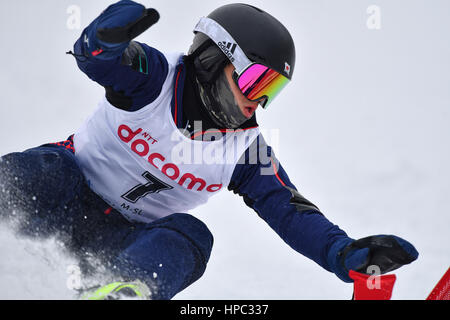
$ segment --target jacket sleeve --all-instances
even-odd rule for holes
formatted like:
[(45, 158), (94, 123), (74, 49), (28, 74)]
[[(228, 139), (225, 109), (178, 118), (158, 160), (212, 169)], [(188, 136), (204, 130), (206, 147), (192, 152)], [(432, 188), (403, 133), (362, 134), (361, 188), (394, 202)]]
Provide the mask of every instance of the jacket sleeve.
[(246, 204), (251, 208), (291, 247), (298, 252), (314, 261), (327, 270), (333, 273), (327, 261), (327, 255), (332, 244), (339, 239), (348, 238), (346, 233), (327, 219), (316, 206), (301, 195), (290, 181), (285, 171), (274, 155), (271, 148), (266, 144), (261, 134), (239, 161), (235, 169), (228, 189), (243, 197)]
[(134, 41), (110, 47), (108, 51), (98, 55), (95, 52), (96, 44), (100, 41), (96, 39), (97, 27), (101, 22), (102, 27), (108, 27), (108, 23), (113, 23), (117, 17), (129, 14), (130, 6), (124, 6), (120, 2), (109, 7), (84, 30), (74, 46), (74, 53), (79, 69), (91, 79), (105, 88), (108, 101), (113, 105), (121, 109), (129, 111), (136, 111), (154, 101), (159, 95), (168, 73), (168, 63), (163, 54), (157, 50), (145, 44)]

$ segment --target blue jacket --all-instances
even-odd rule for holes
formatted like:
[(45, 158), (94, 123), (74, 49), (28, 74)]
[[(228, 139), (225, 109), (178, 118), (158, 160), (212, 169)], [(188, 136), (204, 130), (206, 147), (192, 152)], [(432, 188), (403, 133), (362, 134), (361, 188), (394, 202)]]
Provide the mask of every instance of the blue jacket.
[[(256, 142), (258, 148), (250, 147), (244, 155), (247, 159), (251, 157), (257, 157), (257, 161), (242, 161), (236, 166), (228, 189), (242, 196), (247, 206), (251, 208), (292, 248), (303, 255), (313, 260), (328, 271), (334, 272), (333, 268), (327, 257), (333, 244), (339, 240), (349, 239), (345, 232), (328, 220), (317, 207), (302, 196), (290, 180), (287, 174), (272, 152), (271, 148), (266, 146), (264, 140), (261, 135)], [(91, 53), (95, 36), (96, 20), (86, 28), (74, 46), (74, 54), (77, 58), (78, 67), (91, 79), (105, 88), (107, 98), (114, 105), (129, 111), (136, 111), (154, 101), (158, 96), (168, 73), (168, 64), (163, 54), (154, 48), (142, 43), (134, 42), (109, 50), (107, 58), (94, 57)], [(186, 81), (186, 76), (183, 58), (177, 67), (172, 113), (175, 119), (181, 119), (183, 106), (181, 93)], [(255, 154), (255, 150), (263, 147), (267, 150), (267, 156), (262, 159)], [(273, 170), (273, 174), (260, 174), (268, 170)], [(175, 93), (179, 96), (175, 100)], [(91, 46), (87, 45), (90, 40)]]

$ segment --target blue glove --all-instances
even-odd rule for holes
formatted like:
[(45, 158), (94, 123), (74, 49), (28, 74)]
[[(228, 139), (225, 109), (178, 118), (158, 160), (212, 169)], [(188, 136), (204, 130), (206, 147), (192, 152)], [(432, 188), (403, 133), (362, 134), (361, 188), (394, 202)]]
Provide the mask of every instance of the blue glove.
[(379, 235), (372, 236), (358, 240), (354, 240), (349, 238), (338, 240), (330, 248), (327, 259), (330, 269), (342, 280), (349, 283), (354, 281), (348, 276), (349, 270), (367, 274), (368, 266), (377, 266), (382, 274), (395, 270), (404, 265), (412, 262), (417, 259), (419, 254), (412, 244), (401, 238), (391, 235)]
[(88, 57), (94, 56), (98, 59), (107, 60), (120, 56), (132, 40), (144, 32), (159, 20), (159, 13), (154, 9), (147, 9), (142, 5), (130, 0), (122, 0), (110, 6), (83, 31), (83, 38), (84, 54)]

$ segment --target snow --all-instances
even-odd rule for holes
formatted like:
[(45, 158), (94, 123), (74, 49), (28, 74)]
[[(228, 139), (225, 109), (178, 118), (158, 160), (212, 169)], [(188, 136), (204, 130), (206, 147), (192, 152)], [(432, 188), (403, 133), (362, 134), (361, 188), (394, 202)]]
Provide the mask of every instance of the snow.
[[(445, 0), (416, 0), (378, 1), (323, 0), (317, 1), (262, 0), (249, 2), (270, 12), (286, 24), (297, 44), (298, 60), (293, 81), (267, 111), (259, 112), (259, 122), (265, 128), (278, 130), (279, 140), (275, 147), (279, 159), (302, 194), (320, 207), (327, 217), (354, 238), (377, 234), (395, 234), (413, 242), (420, 254), (419, 260), (395, 272), (397, 280), (392, 299), (425, 299), (450, 265), (449, 217), (450, 207), (450, 148), (450, 75), (449, 2)], [(58, 1), (18, 1), (0, 3), (0, 31), (2, 39), (0, 85), (3, 94), (0, 112), (0, 155), (23, 150), (45, 143), (64, 140), (88, 117), (103, 94), (103, 89), (92, 83), (77, 69), (73, 58), (65, 55), (82, 31), (67, 28), (69, 6), (74, 5), (81, 9), (81, 29), (113, 1), (62, 0)], [(207, 272), (200, 280), (174, 298), (184, 299), (351, 299), (352, 287), (292, 250), (234, 194), (224, 191), (193, 213), (207, 224), (216, 239)], [(73, 291), (68, 288), (69, 271), (74, 262), (52, 238), (42, 242), (17, 239), (6, 226), (0, 226), (0, 288), (0, 299), (72, 299)], [(174, 1), (152, 0), (150, 4), (161, 12), (161, 21), (138, 39), (165, 51), (187, 51), (192, 39), (191, 31), (199, 18), (228, 1)], [(369, 16), (366, 10), (373, 3), (380, 8), (381, 30), (369, 30), (366, 24)]]
[(71, 259), (62, 249), (62, 245), (53, 239), (44, 240), (39, 242), (28, 239), (21, 239), (16, 237), (5, 225), (0, 226), (0, 250), (1, 254), (0, 273), (0, 287), (3, 289), (0, 295), (0, 299), (21, 299), (32, 300), (36, 299), (63, 300), (73, 299), (75, 291), (69, 289), (68, 282), (70, 279), (70, 267), (76, 265), (76, 261)]

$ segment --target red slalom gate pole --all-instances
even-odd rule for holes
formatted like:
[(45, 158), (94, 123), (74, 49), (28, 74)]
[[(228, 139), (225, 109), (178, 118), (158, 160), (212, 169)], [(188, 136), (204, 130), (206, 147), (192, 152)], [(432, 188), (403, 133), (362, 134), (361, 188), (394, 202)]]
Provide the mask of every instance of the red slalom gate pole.
[(360, 273), (350, 270), (349, 274), (350, 278), (354, 280), (354, 293), (353, 300), (391, 300), (393, 288), (396, 280), (396, 276), (394, 274), (390, 275), (368, 275)]
[(450, 267), (429, 295), (426, 300), (450, 300)]

